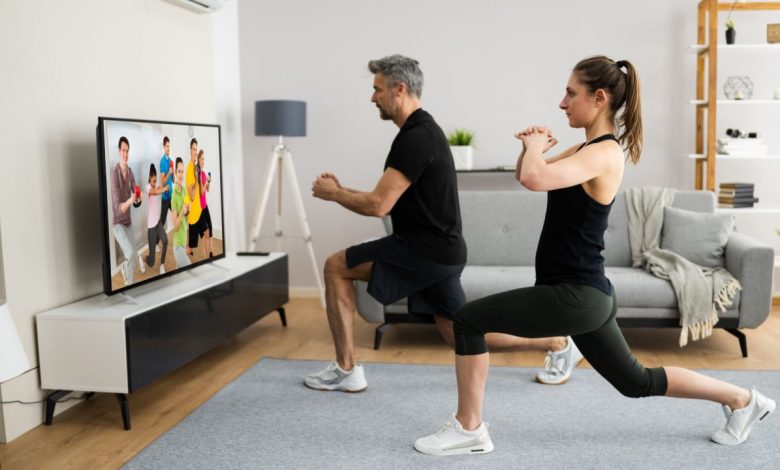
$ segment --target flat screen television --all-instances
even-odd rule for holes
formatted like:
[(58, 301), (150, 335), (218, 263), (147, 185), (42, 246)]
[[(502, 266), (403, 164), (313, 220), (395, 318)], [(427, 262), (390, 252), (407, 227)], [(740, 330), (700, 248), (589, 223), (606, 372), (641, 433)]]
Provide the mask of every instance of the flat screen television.
[(219, 125), (98, 117), (97, 146), (101, 198), (103, 251), (103, 277), (105, 294), (111, 295), (202, 264), (225, 257), (225, 243), (221, 170), (221, 130)]

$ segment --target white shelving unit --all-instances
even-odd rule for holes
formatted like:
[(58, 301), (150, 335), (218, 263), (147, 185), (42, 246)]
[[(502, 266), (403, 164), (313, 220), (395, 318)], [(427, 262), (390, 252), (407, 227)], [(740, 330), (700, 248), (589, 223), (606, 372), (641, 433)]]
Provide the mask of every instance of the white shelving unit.
[[(696, 79), (695, 98), (688, 102), (695, 107), (695, 147), (688, 157), (695, 165), (695, 188), (718, 192), (718, 183), (729, 180), (729, 171), (746, 167), (755, 168), (757, 173), (776, 174), (780, 171), (780, 148), (770, 147), (768, 155), (754, 156), (717, 154), (717, 122), (720, 117), (719, 113), (767, 113), (772, 116), (758, 131), (765, 134), (778, 132), (776, 122), (780, 120), (780, 101), (769, 94), (763, 93), (744, 100), (719, 99), (722, 94), (717, 81), (719, 58), (724, 58), (729, 64), (738, 63), (740, 58), (752, 57), (752, 60), (774, 64), (780, 63), (780, 44), (757, 43), (743, 44), (719, 44), (718, 39), (723, 37), (723, 17), (719, 17), (718, 13), (749, 12), (760, 17), (770, 11), (780, 11), (780, 2), (760, 1), (737, 2), (721, 0), (699, 0), (697, 7), (697, 42), (687, 48), (696, 54)], [(780, 211), (780, 201), (761, 200), (754, 208), (717, 208), (717, 212), (734, 214), (743, 217), (768, 217), (775, 221)], [(780, 270), (780, 255), (774, 259), (774, 267)], [(780, 297), (780, 292), (775, 292), (775, 301)], [(751, 41), (762, 41), (757, 36)]]
[[(768, 99), (748, 99), (736, 100), (720, 99), (715, 101), (717, 105), (738, 105), (742, 106), (753, 105), (765, 105), (780, 106), (780, 100)], [(690, 100), (689, 103), (694, 105), (701, 106), (708, 106), (708, 100)]]
[[(780, 51), (780, 44), (720, 44), (717, 46), (719, 52), (729, 52), (748, 53), (752, 52), (757, 53), (774, 53)], [(703, 54), (708, 52), (708, 45), (694, 44), (689, 46), (690, 49), (699, 54)]]
[(716, 211), (720, 212), (736, 214), (780, 214), (780, 207), (761, 207), (755, 206), (757, 207), (735, 208), (716, 208)]
[[(721, 160), (780, 160), (780, 155), (763, 155), (759, 156), (755, 155), (743, 155), (721, 154), (716, 154), (715, 158)], [(692, 159), (702, 159), (706, 158), (706, 155), (702, 154), (689, 154), (688, 157)]]

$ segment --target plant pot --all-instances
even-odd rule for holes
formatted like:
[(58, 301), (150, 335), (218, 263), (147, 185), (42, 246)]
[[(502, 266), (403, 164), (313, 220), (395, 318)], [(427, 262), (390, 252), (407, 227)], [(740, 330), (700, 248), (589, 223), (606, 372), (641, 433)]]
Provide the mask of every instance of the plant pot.
[(456, 170), (468, 170), (473, 169), (473, 154), (474, 146), (450, 146), (451, 151), (453, 158)]
[(734, 44), (735, 42), (736, 30), (732, 28), (730, 29), (726, 29), (725, 31), (726, 39), (726, 43), (729, 44)]

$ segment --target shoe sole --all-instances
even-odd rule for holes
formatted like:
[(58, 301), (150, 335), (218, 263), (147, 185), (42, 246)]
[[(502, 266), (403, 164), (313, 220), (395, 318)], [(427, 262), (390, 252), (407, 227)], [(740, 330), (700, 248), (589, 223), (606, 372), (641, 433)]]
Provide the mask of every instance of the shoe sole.
[(318, 391), (339, 391), (349, 393), (361, 393), (367, 389), (367, 385), (360, 389), (355, 390), (338, 388), (337, 386), (333, 386), (332, 388), (328, 388), (329, 386), (316, 387), (308, 384), (304, 381), (303, 383), (307, 388)]
[[(566, 378), (559, 382), (547, 382), (540, 379), (538, 375), (534, 377), (536, 381), (541, 384), (548, 385), (562, 385), (568, 382), (572, 374), (570, 373)], [(576, 361), (572, 371), (578, 367), (581, 362), (585, 359), (583, 355), (579, 360)]]
[(449, 450), (427, 449), (418, 448), (416, 444), (414, 447), (418, 452), (429, 455), (437, 456), (460, 455), (473, 455), (491, 453), (494, 449), (492, 441), (482, 445)]

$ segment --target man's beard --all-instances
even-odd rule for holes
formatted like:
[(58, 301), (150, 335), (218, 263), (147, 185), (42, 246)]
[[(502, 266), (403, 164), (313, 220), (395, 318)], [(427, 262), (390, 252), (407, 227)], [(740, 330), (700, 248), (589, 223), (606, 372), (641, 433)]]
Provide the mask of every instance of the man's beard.
[(380, 118), (383, 120), (390, 120), (393, 118), (392, 117), (384, 108), (377, 106), (378, 110), (379, 108)]

